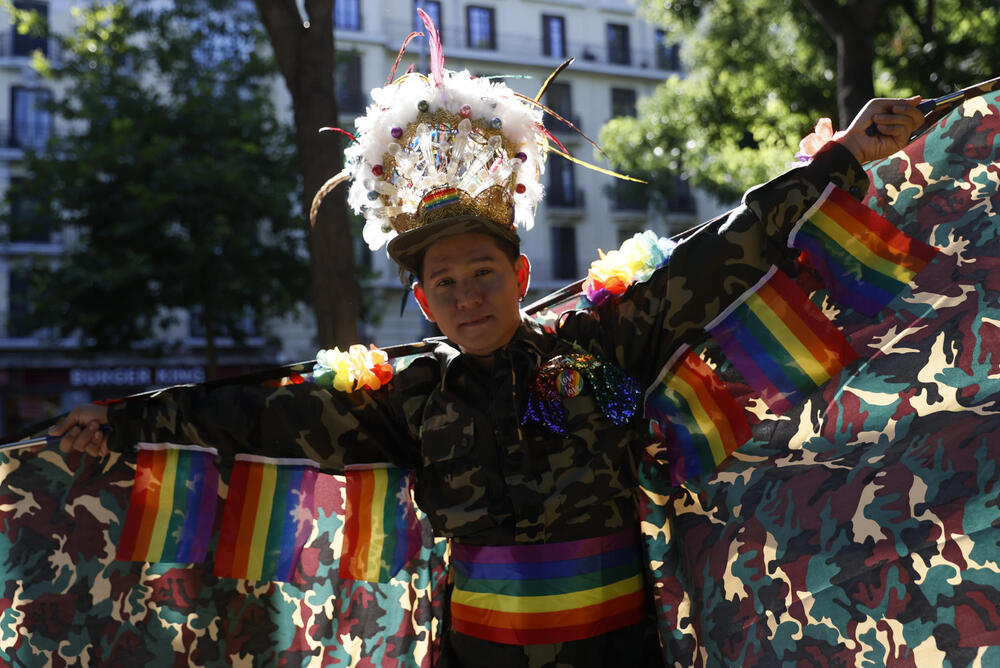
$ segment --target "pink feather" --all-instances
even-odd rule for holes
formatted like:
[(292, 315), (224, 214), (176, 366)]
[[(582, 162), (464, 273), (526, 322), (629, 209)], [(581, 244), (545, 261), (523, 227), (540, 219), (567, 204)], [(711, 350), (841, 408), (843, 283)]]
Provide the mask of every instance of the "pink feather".
[(430, 68), (432, 80), (438, 86), (442, 85), (444, 76), (444, 60), (440, 37), (439, 33), (430, 16), (422, 9), (418, 8), (417, 11), (428, 31), (428, 35), (430, 54)]

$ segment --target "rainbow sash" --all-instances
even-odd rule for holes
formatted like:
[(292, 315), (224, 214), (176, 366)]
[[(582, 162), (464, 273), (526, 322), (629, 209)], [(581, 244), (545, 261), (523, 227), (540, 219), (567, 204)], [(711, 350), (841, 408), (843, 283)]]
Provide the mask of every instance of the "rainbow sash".
[(646, 614), (639, 533), (635, 526), (611, 535), (588, 539), (555, 543), (507, 546), (481, 546), (452, 543), (451, 562), (455, 578), (451, 607), (453, 627), (457, 632), (497, 643), (524, 645), (564, 642), (589, 638), (643, 621)]
[(115, 558), (120, 561), (175, 562), (199, 563), (204, 561), (211, 539), (217, 504), (218, 471), (214, 462), (217, 451), (211, 448), (166, 444), (140, 444), (138, 448), (137, 465), (129, 506)]

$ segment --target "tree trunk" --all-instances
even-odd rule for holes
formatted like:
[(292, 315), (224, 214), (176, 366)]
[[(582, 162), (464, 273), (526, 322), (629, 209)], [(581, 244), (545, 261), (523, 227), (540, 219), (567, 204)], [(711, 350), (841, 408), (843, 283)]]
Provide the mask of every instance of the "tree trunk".
[[(336, 124), (337, 114), (334, 86), (333, 0), (304, 0), (305, 20), (300, 14), (295, 0), (255, 0), (274, 51), (277, 64), (292, 98), (300, 170), (303, 178), (302, 211), (306, 221), (313, 196), (323, 183), (343, 167), (343, 147), (332, 133), (318, 134), (319, 128)], [(344, 188), (339, 188), (327, 197), (308, 236), (314, 291), (314, 306), (317, 322), (318, 344), (321, 348), (342, 347), (358, 342), (359, 288), (356, 277), (352, 238)]]
[(808, 8), (835, 42), (837, 51), (837, 96), (840, 127), (846, 128), (867, 101), (874, 97), (873, 79), (874, 39), (878, 22), (882, 16), (885, 0), (854, 0), (845, 5), (827, 0), (801, 0), (802, 4)]
[(837, 91), (838, 111), (841, 128), (846, 128), (857, 114), (874, 95), (873, 81), (874, 77), (873, 65), (874, 57), (874, 33), (870, 30), (865, 30), (860, 28), (835, 36), (837, 48), (837, 75), (838, 87)]

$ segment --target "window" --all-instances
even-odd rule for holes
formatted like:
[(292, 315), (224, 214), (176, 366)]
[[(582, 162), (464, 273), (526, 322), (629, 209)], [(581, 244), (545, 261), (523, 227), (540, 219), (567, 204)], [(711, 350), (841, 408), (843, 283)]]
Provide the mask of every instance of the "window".
[(336, 0), (334, 11), (334, 24), (337, 29), (350, 30), (361, 30), (360, 0)]
[(636, 117), (636, 92), (634, 89), (622, 88), (611, 88), (611, 107), (612, 117), (629, 116)]
[(610, 63), (626, 65), (631, 64), (631, 56), (629, 32), (629, 26), (624, 24), (607, 24), (607, 36), (608, 58)]
[(335, 68), (335, 94), (339, 112), (347, 112), (358, 113), (364, 111), (365, 103), (362, 91), (361, 72), (361, 54), (355, 51), (338, 51), (336, 55)]
[(467, 11), (467, 47), (475, 49), (496, 49), (495, 22), (494, 24), (495, 14), (493, 8), (473, 6), (468, 6)]
[(51, 241), (51, 228), (49, 216), (45, 206), (47, 202), (28, 196), (20, 191), (20, 185), (24, 180), (16, 178), (11, 180), (8, 196), (10, 204), (9, 229), (8, 235), (10, 242), (28, 242), (47, 243)]
[(426, 27), (416, 11), (417, 8), (423, 9), (426, 14), (432, 19), (440, 34), (442, 43), (445, 41), (444, 34), (444, 27), (442, 22), (441, 5), (438, 0), (416, 0), (414, 7), (414, 25), (413, 30), (426, 33)]
[(679, 176), (675, 176), (671, 178), (670, 188), (667, 197), (667, 207), (669, 211), (679, 213), (696, 213), (696, 202), (691, 190), (689, 182)]
[(656, 67), (661, 70), (680, 70), (679, 48), (679, 44), (666, 44), (666, 34), (664, 30), (656, 30), (655, 38), (656, 46)]
[(31, 300), (32, 282), (32, 271), (25, 267), (19, 267), (11, 270), (9, 274), (7, 327), (6, 336), (11, 337), (25, 337), (31, 335), (34, 330), (33, 324)]
[(34, 150), (43, 149), (51, 134), (52, 126), (52, 112), (46, 107), (52, 96), (51, 91), (45, 89), (14, 86), (11, 90), (11, 113), (10, 146)]
[[(12, 25), (12, 52), (14, 56), (31, 56), (34, 51), (38, 50), (48, 57), (48, 42), (45, 37), (33, 34), (19, 34), (17, 27)], [(35, 11), (47, 22), (48, 18), (48, 3), (30, 0), (15, 0), (14, 5), (16, 9)]]
[(575, 227), (571, 226), (551, 226), (552, 267), (552, 279), (578, 279)]
[(549, 175), (548, 191), (546, 201), (549, 206), (560, 208), (577, 208), (583, 206), (583, 192), (578, 192), (575, 186), (575, 177), (572, 163), (565, 159), (559, 158), (553, 158), (546, 167)]
[(549, 15), (542, 15), (543, 55), (554, 58), (565, 59), (566, 55), (565, 30), (565, 22), (563, 16)]
[[(547, 107), (564, 119), (572, 123), (579, 129), (579, 119), (574, 117), (570, 84), (563, 82), (551, 82), (545, 93), (545, 103)], [(552, 132), (567, 132), (571, 131), (564, 123), (556, 119), (546, 116), (546, 125)]]
[(648, 191), (644, 184), (620, 181), (615, 180), (611, 186), (611, 199), (612, 207), (615, 211), (622, 212), (645, 212), (648, 207)]

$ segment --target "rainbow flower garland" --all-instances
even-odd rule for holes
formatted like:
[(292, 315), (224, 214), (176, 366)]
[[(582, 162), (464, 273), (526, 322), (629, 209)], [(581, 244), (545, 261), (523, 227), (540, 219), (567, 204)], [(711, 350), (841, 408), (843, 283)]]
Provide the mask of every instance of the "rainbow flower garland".
[(666, 263), (672, 251), (677, 244), (670, 239), (657, 237), (655, 233), (647, 230), (624, 241), (620, 249), (611, 251), (606, 254), (599, 250), (599, 259), (592, 263), (583, 285), (584, 293), (592, 305), (598, 305), (610, 298), (616, 298), (625, 292), (634, 282), (647, 280), (653, 271)]
[(362, 389), (377, 390), (392, 378), (393, 368), (386, 353), (372, 345), (367, 350), (363, 345), (354, 344), (345, 352), (337, 348), (318, 351), (312, 379), (319, 385), (346, 392)]

